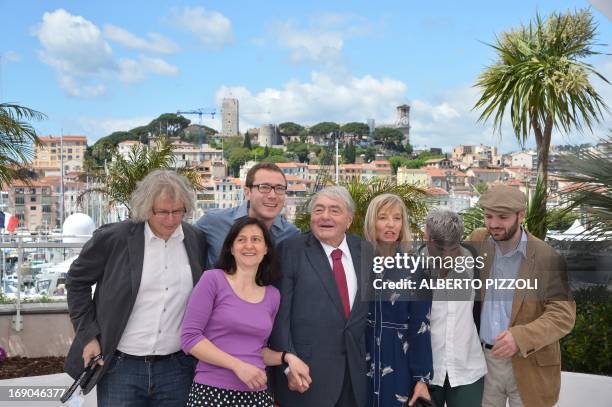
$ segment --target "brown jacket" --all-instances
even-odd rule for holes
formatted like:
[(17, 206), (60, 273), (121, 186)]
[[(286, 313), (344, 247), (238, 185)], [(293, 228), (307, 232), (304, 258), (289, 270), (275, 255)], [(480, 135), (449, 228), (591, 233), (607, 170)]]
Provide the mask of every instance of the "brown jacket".
[[(528, 233), (526, 256), (520, 266), (517, 279), (538, 279), (538, 290), (515, 290), (509, 330), (512, 334), (520, 351), (511, 358), (514, 375), (523, 404), (527, 407), (542, 407), (553, 406), (558, 400), (560, 389), (561, 358), (559, 340), (572, 331), (575, 322), (576, 306), (569, 293), (566, 261), (548, 244)], [(482, 279), (488, 278), (495, 255), (494, 245), (489, 239), (489, 232), (482, 228), (472, 232), (469, 239), (479, 249), (479, 254), (485, 256), (485, 264), (481, 274)]]

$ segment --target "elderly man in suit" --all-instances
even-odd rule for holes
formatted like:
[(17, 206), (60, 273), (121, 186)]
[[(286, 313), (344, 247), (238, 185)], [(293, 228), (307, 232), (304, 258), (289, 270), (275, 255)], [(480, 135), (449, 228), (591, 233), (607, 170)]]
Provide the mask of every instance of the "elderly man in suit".
[[(100, 353), (103, 357), (92, 378), (84, 387), (85, 394), (97, 384), (98, 406), (184, 406), (193, 378), (195, 364), (193, 359), (181, 352), (180, 325), (188, 298), (194, 285), (200, 278), (206, 259), (205, 240), (201, 232), (182, 220), (194, 207), (194, 192), (185, 179), (172, 171), (156, 170), (139, 182), (131, 198), (131, 220), (101, 226), (84, 246), (79, 256), (72, 264), (67, 277), (67, 297), (70, 316), (75, 330), (75, 337), (66, 360), (65, 369), (72, 377), (77, 377), (92, 358)], [(95, 284), (95, 291), (92, 299), (92, 288)]]
[(508, 186), (497, 186), (491, 188), (482, 195), (479, 202), (484, 211), (486, 229), (477, 229), (471, 235), (469, 240), (478, 245), (485, 261), (481, 274), (483, 278), (510, 281), (526, 280), (531, 282), (531, 288), (494, 289), (492, 285), (485, 292), (481, 316), (480, 337), (483, 344), (488, 373), (485, 377), (482, 407), (505, 407), (508, 400), (511, 406), (543, 407), (552, 406), (559, 400), (561, 362), (559, 340), (569, 333), (574, 326), (576, 307), (570, 297), (565, 260), (552, 247), (525, 231), (521, 225), (525, 217), (526, 197), (518, 189)]
[(309, 206), (311, 217), (311, 232), (282, 242), (279, 246), (283, 276), (280, 286), (281, 303), (271, 338), (271, 346), (276, 349), (294, 353), (309, 365), (311, 384), (309, 378), (299, 377), (284, 367), (274, 369), (275, 396), (281, 406), (302, 407), (365, 407), (367, 396), (365, 349), (365, 331), (368, 303), (360, 300), (363, 288), (360, 276), (362, 267), (371, 268), (371, 259), (362, 255), (362, 239), (346, 233), (353, 219), (355, 204), (345, 187), (332, 186), (319, 191), (312, 199)]

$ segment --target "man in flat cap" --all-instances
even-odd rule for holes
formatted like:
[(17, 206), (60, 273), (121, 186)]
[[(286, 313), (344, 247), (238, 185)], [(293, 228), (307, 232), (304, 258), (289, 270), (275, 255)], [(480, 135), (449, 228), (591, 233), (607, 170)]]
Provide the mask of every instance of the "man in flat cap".
[(480, 294), (484, 296), (481, 316), (480, 335), (487, 364), (482, 407), (505, 407), (508, 399), (510, 407), (525, 406), (543, 407), (556, 405), (559, 396), (561, 363), (559, 340), (569, 333), (574, 327), (576, 307), (570, 296), (567, 281), (567, 270), (565, 261), (552, 247), (527, 232), (521, 225), (525, 218), (526, 197), (519, 189), (508, 186), (493, 186), (481, 196), (479, 204), (484, 209), (485, 227), (473, 231), (469, 239), (477, 245), (485, 259), (482, 277), (485, 281), (517, 285), (522, 281), (531, 282), (531, 287), (514, 287), (490, 286)]

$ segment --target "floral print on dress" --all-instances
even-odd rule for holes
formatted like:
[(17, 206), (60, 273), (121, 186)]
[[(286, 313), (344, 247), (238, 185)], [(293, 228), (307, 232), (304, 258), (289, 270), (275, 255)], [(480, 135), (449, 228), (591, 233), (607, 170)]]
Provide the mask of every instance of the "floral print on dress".
[(381, 293), (375, 293), (375, 300), (370, 303), (366, 336), (366, 362), (368, 366), (367, 376), (369, 381), (369, 396), (368, 407), (387, 407), (402, 406), (410, 398), (415, 382), (422, 381), (428, 383), (432, 379), (433, 373), (431, 350), (430, 322), (431, 300), (408, 300), (397, 293), (391, 293), (383, 299)]

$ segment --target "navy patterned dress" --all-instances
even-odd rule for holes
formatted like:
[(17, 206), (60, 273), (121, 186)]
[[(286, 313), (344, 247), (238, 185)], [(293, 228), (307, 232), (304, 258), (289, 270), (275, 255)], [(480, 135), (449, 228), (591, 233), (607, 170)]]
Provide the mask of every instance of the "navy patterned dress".
[[(371, 301), (366, 334), (366, 359), (369, 369), (367, 375), (369, 379), (369, 407), (385, 407), (402, 406), (411, 396), (415, 383), (419, 381), (429, 382), (433, 376), (430, 328), (431, 292), (420, 292), (418, 299), (414, 298), (414, 292), (405, 292), (375, 291), (373, 301)], [(418, 285), (423, 277), (423, 273), (418, 272), (410, 276)], [(388, 270), (385, 275), (391, 275)]]

